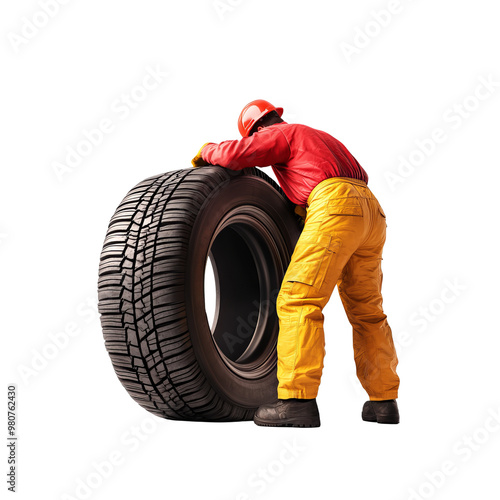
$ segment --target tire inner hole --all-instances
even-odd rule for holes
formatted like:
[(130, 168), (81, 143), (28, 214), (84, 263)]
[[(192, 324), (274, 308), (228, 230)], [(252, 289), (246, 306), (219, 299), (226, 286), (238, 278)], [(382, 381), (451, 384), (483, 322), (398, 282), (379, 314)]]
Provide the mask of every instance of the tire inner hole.
[(253, 362), (266, 351), (271, 337), (270, 332), (277, 327), (277, 318), (275, 312), (275, 303), (272, 299), (272, 294), (277, 292), (280, 283), (270, 247), (270, 242), (264, 237), (262, 229), (255, 225), (238, 222), (224, 227), (216, 236), (211, 247), (205, 270), (205, 305), (209, 324), (211, 328), (213, 339), (219, 350), (229, 361), (241, 365)]

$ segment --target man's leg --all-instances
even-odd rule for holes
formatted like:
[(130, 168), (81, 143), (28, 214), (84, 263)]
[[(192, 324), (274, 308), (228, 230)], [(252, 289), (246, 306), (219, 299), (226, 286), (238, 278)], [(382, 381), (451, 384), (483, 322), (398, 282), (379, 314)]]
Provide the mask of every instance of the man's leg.
[(278, 339), (278, 398), (283, 399), (294, 398), (309, 399), (316, 398), (321, 379), (325, 346), (322, 311), (329, 300), (342, 270), (362, 236), (363, 217), (346, 217), (331, 218), (331, 226), (328, 232), (305, 228), (297, 244), (283, 282), (277, 301), (277, 311), (280, 322), (280, 331)]
[(385, 219), (379, 214), (379, 220), (375, 219), (373, 227), (373, 238), (365, 245), (359, 248), (351, 257), (345, 266), (338, 282), (339, 293), (349, 320), (353, 328), (353, 341), (357, 375), (362, 385), (367, 392), (371, 401), (379, 401), (396, 399), (398, 395), (399, 378), (396, 372), (396, 368), (398, 361), (392, 337), (392, 333), (382, 306), (382, 296), (381, 292), (382, 280), (381, 260), (382, 250), (385, 239)]
[(325, 350), (322, 309), (328, 301), (344, 264), (349, 258), (339, 236), (317, 231), (310, 227), (304, 230), (296, 247), (282, 285), (277, 301), (277, 309), (280, 325), (277, 350), (278, 354), (278, 399), (276, 403), (261, 406), (255, 413), (254, 421), (257, 425), (307, 427), (320, 427), (319, 411), (315, 400), (319, 387), (322, 373)]

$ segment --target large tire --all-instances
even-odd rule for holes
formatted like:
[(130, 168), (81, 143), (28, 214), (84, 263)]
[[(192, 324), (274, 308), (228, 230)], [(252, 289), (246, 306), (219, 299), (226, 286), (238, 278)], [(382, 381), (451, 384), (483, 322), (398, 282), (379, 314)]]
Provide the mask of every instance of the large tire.
[[(275, 299), (301, 229), (300, 221), (293, 211), (293, 206), (273, 180), (254, 167), (236, 173), (218, 166), (174, 171), (146, 179), (130, 191), (119, 206), (110, 222), (101, 256), (99, 272), (99, 309), (106, 347), (119, 380), (137, 403), (154, 414), (168, 419), (214, 421), (251, 420), (256, 407), (276, 398), (276, 345), (278, 330)], [(209, 257), (214, 270), (217, 300), (214, 325), (210, 328), (205, 310), (204, 282), (206, 262)]]

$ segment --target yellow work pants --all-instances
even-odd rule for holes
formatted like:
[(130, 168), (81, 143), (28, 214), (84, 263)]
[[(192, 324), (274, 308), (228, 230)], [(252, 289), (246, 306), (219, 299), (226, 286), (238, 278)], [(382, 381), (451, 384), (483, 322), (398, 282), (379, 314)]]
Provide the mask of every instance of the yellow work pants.
[(382, 280), (381, 261), (386, 235), (386, 221), (384, 211), (364, 181), (347, 178), (335, 177), (320, 182), (309, 195), (305, 225), (294, 251), (277, 299), (277, 311), (280, 329), (278, 340), (278, 398), (316, 398), (320, 383), (325, 349), (322, 311), (329, 300), (336, 284), (345, 310), (353, 329), (353, 342), (357, 376), (371, 400), (396, 399), (399, 383), (396, 367), (398, 362), (390, 327), (383, 311), (381, 290)]

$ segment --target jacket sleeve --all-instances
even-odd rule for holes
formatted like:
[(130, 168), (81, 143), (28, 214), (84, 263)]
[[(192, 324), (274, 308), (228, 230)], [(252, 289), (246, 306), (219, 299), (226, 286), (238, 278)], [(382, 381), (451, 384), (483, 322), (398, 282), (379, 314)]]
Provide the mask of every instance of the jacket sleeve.
[(277, 128), (270, 126), (250, 136), (238, 140), (224, 141), (219, 144), (210, 143), (202, 149), (202, 158), (211, 164), (218, 165), (234, 170), (239, 170), (248, 167), (256, 166), (263, 167), (279, 163), (286, 163), (290, 155), (290, 148), (287, 140), (282, 131)]

